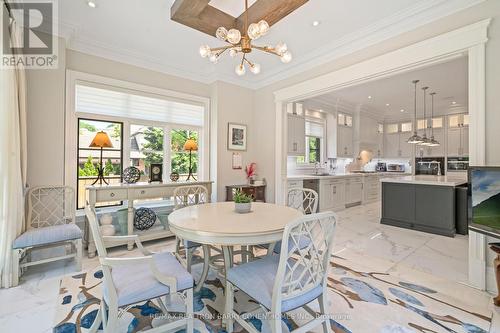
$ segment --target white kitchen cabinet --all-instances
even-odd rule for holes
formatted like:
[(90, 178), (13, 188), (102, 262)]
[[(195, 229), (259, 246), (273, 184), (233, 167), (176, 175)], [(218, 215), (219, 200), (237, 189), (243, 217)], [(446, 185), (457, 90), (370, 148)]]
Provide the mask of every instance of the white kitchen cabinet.
[(386, 133), (384, 136), (384, 156), (389, 158), (398, 157), (399, 153), (399, 133), (395, 132), (397, 133)]
[(345, 181), (340, 179), (320, 179), (320, 201), (319, 205), (320, 207), (320, 211), (337, 210), (345, 208)]
[(373, 152), (373, 157), (377, 157), (379, 158), (383, 157), (382, 146), (383, 148), (383, 124), (380, 124), (377, 120), (372, 118), (365, 115), (361, 115), (360, 118), (359, 139), (360, 145), (360, 150), (367, 150)]
[(448, 128), (447, 139), (448, 144), (447, 149), (447, 153), (448, 157), (455, 157), (468, 156), (469, 152), (469, 146), (468, 142), (469, 138), (469, 131), (468, 127), (464, 126), (465, 127), (458, 127)]
[(355, 178), (349, 178), (345, 180), (345, 206), (348, 207), (359, 204), (363, 201), (363, 181), (362, 177), (357, 177)]
[(363, 204), (380, 200), (381, 195), (381, 191), (380, 176), (376, 175), (365, 175), (363, 185)]
[(412, 156), (414, 145), (407, 142), (408, 138), (412, 135), (410, 132), (401, 132), (399, 138), (399, 153), (398, 157), (401, 157), (408, 158)]
[(287, 148), (288, 152), (288, 155), (294, 156), (303, 155), (305, 154), (305, 119), (304, 117), (292, 114), (288, 114), (287, 118), (288, 140)]
[(337, 126), (337, 157), (353, 157), (354, 154), (353, 149), (353, 128), (346, 126)]
[(397, 158), (402, 157), (407, 158), (412, 156), (413, 145), (407, 143), (407, 139), (412, 135), (408, 132), (399, 132), (397, 133), (388, 133), (384, 135), (384, 157), (391, 158)]
[[(417, 146), (417, 150), (416, 155), (419, 157), (443, 157), (445, 153), (444, 149), (445, 145), (444, 130), (442, 129), (434, 129), (434, 139), (441, 143), (439, 144), (441, 145), (432, 147)], [(431, 138), (431, 131), (430, 128), (427, 132), (428, 138)], [(423, 130), (418, 134), (423, 136)]]

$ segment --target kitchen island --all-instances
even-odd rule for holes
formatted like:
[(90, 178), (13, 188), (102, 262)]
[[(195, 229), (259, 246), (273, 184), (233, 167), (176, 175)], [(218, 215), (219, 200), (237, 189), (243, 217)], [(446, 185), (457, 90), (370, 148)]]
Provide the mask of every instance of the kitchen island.
[(458, 176), (407, 176), (395, 178), (382, 178), (382, 214), (381, 223), (384, 224), (453, 237), (456, 232), (456, 226), (457, 208), (464, 208), (458, 206), (467, 204), (456, 200), (456, 193), (457, 187), (464, 187), (467, 183), (466, 178)]

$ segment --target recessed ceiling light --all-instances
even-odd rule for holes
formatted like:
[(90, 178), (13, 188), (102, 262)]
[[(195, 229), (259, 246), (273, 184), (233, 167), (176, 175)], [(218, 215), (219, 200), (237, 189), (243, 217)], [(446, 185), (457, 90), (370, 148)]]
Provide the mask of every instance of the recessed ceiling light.
[(372, 99), (372, 96), (370, 95), (369, 94), (368, 99)]
[(88, 6), (92, 8), (96, 8), (97, 6), (96, 2), (91, 0), (88, 0), (87, 3)]
[(386, 103), (386, 106), (390, 106), (390, 104), (388, 103)]
[(400, 112), (405, 112), (405, 110), (403, 109), (401, 109)]
[(455, 105), (458, 103), (456, 101), (452, 101), (452, 104)]
[(316, 27), (320, 25), (320, 21), (315, 20), (315, 21), (312, 22), (312, 24), (315, 28)]

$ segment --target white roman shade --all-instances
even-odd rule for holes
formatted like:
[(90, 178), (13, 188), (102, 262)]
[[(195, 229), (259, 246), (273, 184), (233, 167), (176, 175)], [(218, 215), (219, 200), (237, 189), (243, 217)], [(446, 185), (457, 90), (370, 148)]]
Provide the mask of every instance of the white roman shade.
[(324, 135), (324, 127), (322, 123), (314, 122), (310, 121), (306, 121), (305, 124), (305, 132), (306, 136), (323, 137)]
[(75, 110), (79, 113), (95, 114), (109, 116), (163, 122), (184, 125), (202, 127), (204, 122), (204, 107), (200, 105), (177, 100), (165, 96), (125, 90), (119, 89), (99, 87), (78, 83), (76, 85)]

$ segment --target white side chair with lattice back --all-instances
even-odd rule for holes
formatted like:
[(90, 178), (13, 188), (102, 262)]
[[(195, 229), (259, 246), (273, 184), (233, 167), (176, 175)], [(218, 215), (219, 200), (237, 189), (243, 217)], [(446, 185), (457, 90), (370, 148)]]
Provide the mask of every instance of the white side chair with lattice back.
[[(28, 229), (14, 240), (12, 248), (13, 262), (13, 270), (12, 282), (13, 286), (18, 285), (20, 276), (27, 267), (59, 260), (74, 258), (76, 263), (76, 270), (81, 271), (82, 249), (82, 231), (75, 223), (75, 198), (74, 191), (71, 187), (65, 186), (45, 186), (31, 188), (27, 195), (28, 203), (26, 224)], [(37, 260), (32, 260), (31, 251), (59, 247), (65, 246), (65, 254)], [(72, 248), (68, 252), (68, 247)]]
[[(203, 247), (203, 268), (201, 276), (194, 291), (199, 291), (207, 277), (209, 272), (210, 262), (210, 246), (178, 238), (176, 240), (176, 251), (178, 258), (184, 262), (188, 271), (191, 272), (194, 251), (198, 248)], [(186, 186), (182, 186), (175, 188), (173, 196), (174, 200), (175, 210), (188, 206), (208, 203), (209, 201), (208, 191), (206, 187), (201, 185), (190, 185)], [(180, 254), (183, 252), (185, 253), (184, 257)]]
[[(333, 247), (333, 241), (336, 222), (335, 214), (331, 212), (326, 212), (303, 216), (288, 224), (285, 229), (282, 241), (280, 255), (269, 256), (258, 260), (229, 269), (227, 274), (226, 297), (226, 332), (231, 333), (233, 329), (233, 318), (248, 332), (258, 333), (254, 326), (243, 319), (234, 309), (234, 292), (235, 288), (247, 294), (261, 305), (261, 309), (270, 321), (272, 333), (281, 333), (282, 329), (281, 314), (303, 307), (311, 316), (311, 320), (292, 332), (300, 332), (311, 331), (315, 327), (322, 324), (324, 333), (330, 332), (331, 328), (327, 312), (327, 279), (330, 266), (330, 258)], [(311, 308), (307, 304), (317, 299), (319, 303), (319, 314)], [(309, 238), (309, 245), (302, 248), (301, 243), (302, 238)], [(252, 314), (259, 315), (259, 313), (252, 310)]]
[[(296, 209), (300, 211), (305, 215), (312, 214), (317, 212), (318, 204), (318, 193), (311, 189), (301, 188), (288, 189), (287, 195), (286, 206)], [(268, 247), (268, 255), (272, 254), (273, 252), (279, 254), (281, 249), (281, 242), (278, 242), (264, 246), (259, 244), (259, 247)], [(308, 245), (306, 239), (303, 239), (301, 244), (303, 247)]]
[[(102, 322), (105, 333), (118, 333), (118, 321), (122, 313), (126, 312), (133, 305), (142, 302), (151, 300), (159, 307), (165, 316), (178, 316), (177, 312), (169, 314), (166, 306), (169, 302), (168, 297), (177, 293), (185, 304), (185, 316), (175, 321), (170, 321), (158, 327), (154, 327), (151, 331), (158, 332), (177, 331), (183, 328), (189, 333), (193, 333), (194, 316), (193, 311), (193, 278), (178, 260), (175, 255), (169, 252), (151, 253), (145, 249), (137, 235), (119, 236), (101, 236), (95, 210), (87, 205), (85, 211), (96, 247), (103, 274), (102, 296), (99, 309), (95, 319), (89, 331), (95, 333)], [(115, 242), (134, 241), (143, 255), (135, 257), (123, 257), (117, 258), (109, 257), (104, 242)]]

